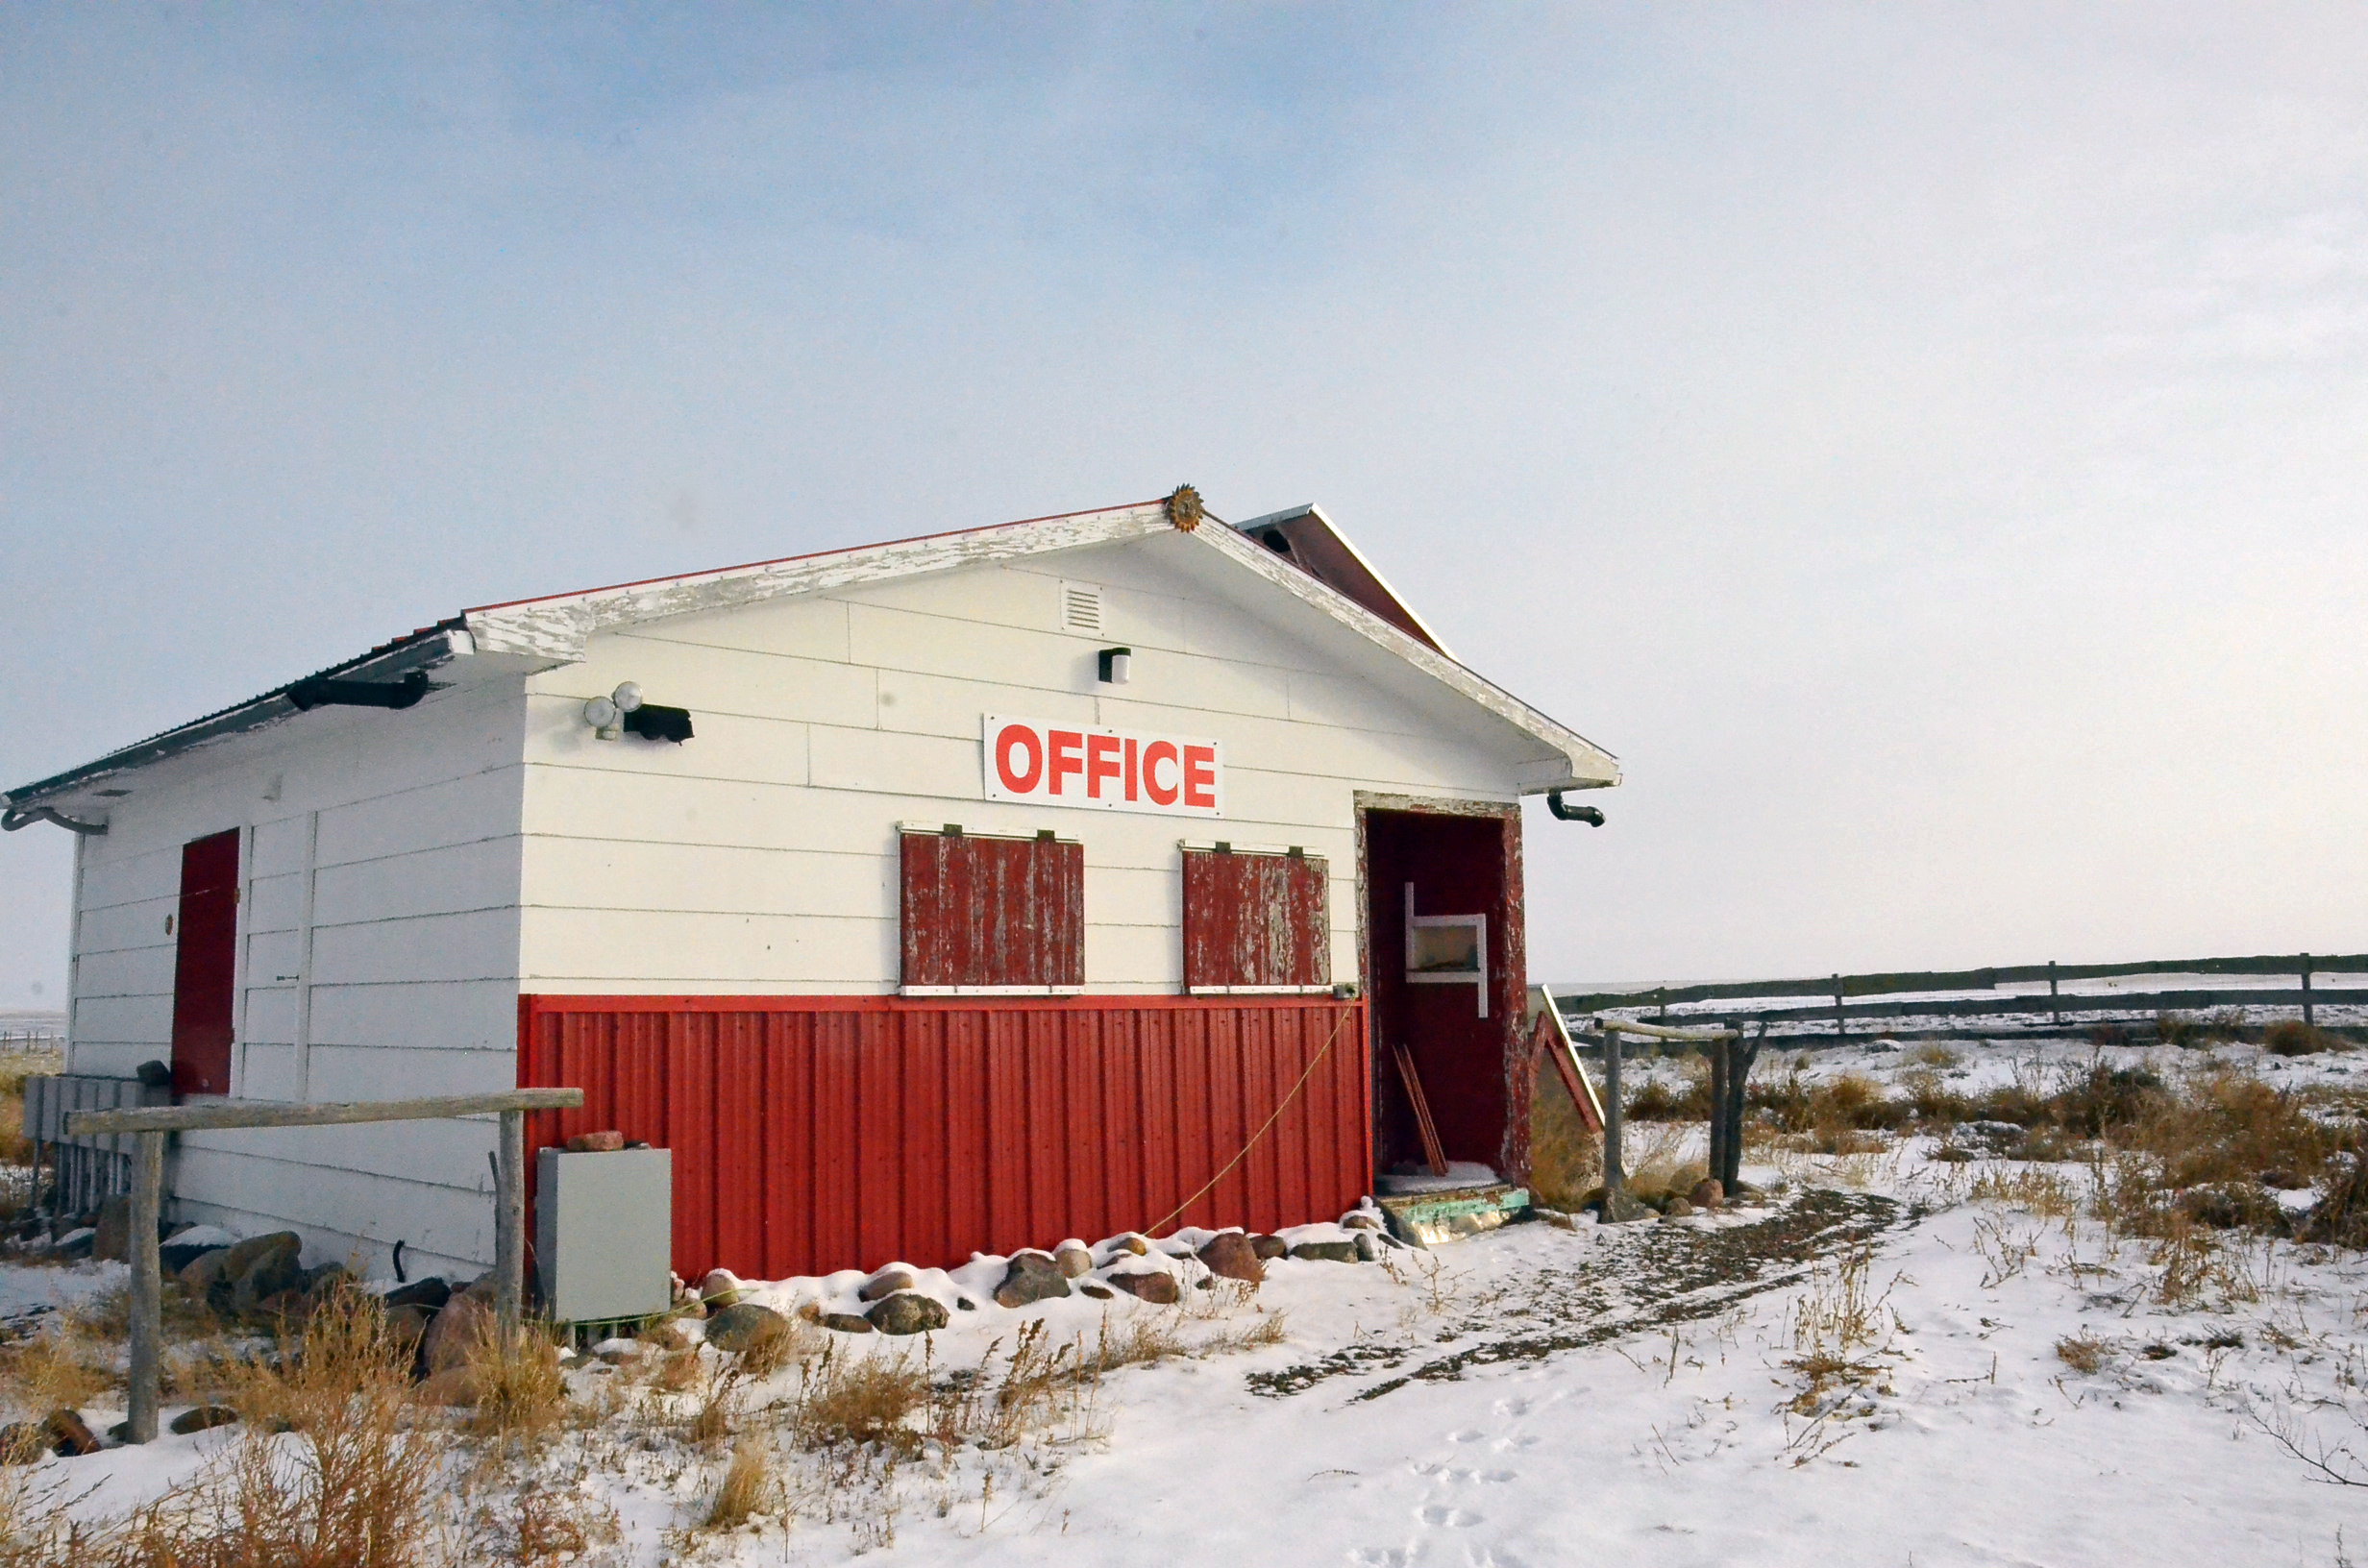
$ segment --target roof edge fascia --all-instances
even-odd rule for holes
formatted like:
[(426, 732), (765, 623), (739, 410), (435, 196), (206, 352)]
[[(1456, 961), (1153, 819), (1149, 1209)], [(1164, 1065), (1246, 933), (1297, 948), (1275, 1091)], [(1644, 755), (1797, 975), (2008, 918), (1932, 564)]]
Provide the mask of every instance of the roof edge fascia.
[(1144, 537), (1172, 529), (1164, 501), (975, 528), (468, 610), (462, 620), (479, 652), (515, 655), (564, 664), (581, 660), (591, 634), (626, 625), (972, 566)]

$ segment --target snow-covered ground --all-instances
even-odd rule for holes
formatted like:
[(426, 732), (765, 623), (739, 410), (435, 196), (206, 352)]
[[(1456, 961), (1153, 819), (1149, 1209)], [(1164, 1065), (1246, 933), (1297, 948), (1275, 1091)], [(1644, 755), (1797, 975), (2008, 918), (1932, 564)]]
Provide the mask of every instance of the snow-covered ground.
[[(1787, 1158), (1788, 1193), (1740, 1213), (1623, 1227), (1521, 1225), (1379, 1265), (1281, 1261), (1252, 1300), (1188, 1292), (1187, 1310), (1072, 1297), (1019, 1311), (959, 1311), (925, 1349), (936, 1376), (1009, 1354), (1020, 1324), (1037, 1319), (1054, 1343), (1157, 1321), (1191, 1344), (1281, 1321), (1276, 1342), (1121, 1369), (1063, 1422), (1011, 1450), (962, 1449), (883, 1467), (786, 1459), (796, 1510), (720, 1535), (682, 1535), (719, 1482), (726, 1454), (638, 1441), (584, 1465), (580, 1484), (615, 1507), (630, 1561), (946, 1563), (1550, 1564), (2335, 1563), (2368, 1546), (2368, 1490), (2331, 1483), (2286, 1445), (2368, 1457), (2368, 1256), (2230, 1234), (2212, 1277), (2185, 1306), (2165, 1306), (2148, 1241), (2121, 1238), (2060, 1201), (2086, 1179), (2084, 1166), (1931, 1163), (1932, 1141), (1912, 1139), (1880, 1156)], [(124, 1506), (234, 1438), (230, 1429), (68, 1462), (92, 1509)], [(2045, 1068), (2027, 1049), (1961, 1047), (1953, 1066), (1856, 1046), (1799, 1059), (1808, 1074), (1939, 1072), (1966, 1088)], [(799, 1379), (787, 1372), (742, 1402), (741, 1432), (774, 1435)], [(2258, 1063), (2271, 1080), (2359, 1084), (2357, 1056)], [(758, 1287), (780, 1306), (844, 1303), (855, 1275)], [(920, 1341), (838, 1335), (834, 1357), (921, 1357)], [(922, 1281), (949, 1300), (1000, 1277), (992, 1262)], [(629, 1374), (584, 1368), (571, 1375), (586, 1394)]]

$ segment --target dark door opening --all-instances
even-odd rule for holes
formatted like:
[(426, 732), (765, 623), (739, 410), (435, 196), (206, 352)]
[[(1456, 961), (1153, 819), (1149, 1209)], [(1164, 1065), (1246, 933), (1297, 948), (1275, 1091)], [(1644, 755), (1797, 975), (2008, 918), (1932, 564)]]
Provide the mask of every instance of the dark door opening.
[(1508, 1179), (1525, 1175), (1526, 1139), (1508, 1135), (1526, 1125), (1525, 1085), (1508, 1068), (1522, 1015), (1524, 946), (1520, 922), (1518, 816), (1371, 809), (1362, 811), (1368, 973), (1375, 1073), (1375, 1158), (1381, 1172), (1419, 1166), (1424, 1156), (1418, 1124), (1394, 1063), (1394, 1046), (1407, 1044), (1447, 1160), (1487, 1165)]
[(229, 1094), (234, 1026), (240, 831), (233, 829), (185, 844), (176, 920), (177, 940), (171, 1045), (174, 1094)]

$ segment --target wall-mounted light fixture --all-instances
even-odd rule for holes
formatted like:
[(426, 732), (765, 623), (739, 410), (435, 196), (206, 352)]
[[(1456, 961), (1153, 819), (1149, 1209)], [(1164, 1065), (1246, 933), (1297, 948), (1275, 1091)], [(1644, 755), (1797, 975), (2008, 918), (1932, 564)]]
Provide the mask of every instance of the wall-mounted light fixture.
[(624, 732), (622, 721), (624, 716), (638, 710), (642, 705), (642, 695), (636, 682), (622, 682), (608, 697), (596, 697), (586, 701), (582, 711), (585, 722), (594, 727), (596, 738), (606, 741), (620, 740)]
[(663, 740), (678, 744), (693, 738), (692, 716), (688, 710), (646, 702), (636, 682), (621, 682), (611, 695), (586, 700), (581, 713), (599, 740), (615, 741), (629, 733), (649, 740)]
[(1104, 683), (1123, 685), (1129, 683), (1131, 676), (1131, 649), (1123, 647), (1103, 649), (1098, 653), (1099, 680)]

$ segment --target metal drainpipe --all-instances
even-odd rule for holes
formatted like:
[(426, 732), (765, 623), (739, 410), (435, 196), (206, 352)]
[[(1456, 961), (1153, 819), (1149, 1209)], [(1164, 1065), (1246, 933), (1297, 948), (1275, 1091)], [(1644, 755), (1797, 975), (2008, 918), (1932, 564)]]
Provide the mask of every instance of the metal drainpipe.
[(1590, 806), (1569, 806), (1565, 803), (1563, 790), (1547, 791), (1546, 799), (1549, 813), (1559, 821), (1577, 821), (1599, 827), (1604, 824), (1604, 814), (1597, 808)]

